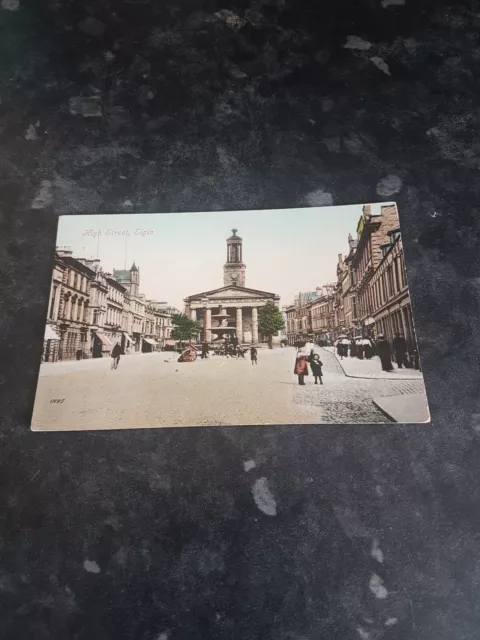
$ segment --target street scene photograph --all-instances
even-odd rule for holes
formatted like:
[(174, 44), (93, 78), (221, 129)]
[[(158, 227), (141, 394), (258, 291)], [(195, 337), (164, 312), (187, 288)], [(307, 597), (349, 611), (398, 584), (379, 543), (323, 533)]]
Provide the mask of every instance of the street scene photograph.
[(51, 278), (42, 354), (31, 427), (35, 431), (218, 426), (427, 423), (430, 418), (408, 285), (398, 210), (394, 202), (276, 210), (151, 214), (74, 215), (60, 216)]

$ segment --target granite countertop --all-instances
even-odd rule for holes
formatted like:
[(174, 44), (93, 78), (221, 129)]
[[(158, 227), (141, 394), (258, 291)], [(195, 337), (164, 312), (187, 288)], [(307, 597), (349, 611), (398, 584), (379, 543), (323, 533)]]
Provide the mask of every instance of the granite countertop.
[[(376, 0), (334, 2), (181, 0), (169, 3), (145, 0), (91, 2), (0, 0), (0, 262), (2, 269), (1, 447), (0, 632), (1, 638), (296, 640), (474, 640), (480, 636), (476, 595), (480, 581), (478, 528), (480, 407), (478, 402), (479, 204), (478, 102), (480, 12), (475, 4)], [(58, 214), (245, 209), (357, 203), (396, 199), (400, 209), (410, 285), (432, 417), (430, 426), (218, 428), (35, 434), (29, 432)]]

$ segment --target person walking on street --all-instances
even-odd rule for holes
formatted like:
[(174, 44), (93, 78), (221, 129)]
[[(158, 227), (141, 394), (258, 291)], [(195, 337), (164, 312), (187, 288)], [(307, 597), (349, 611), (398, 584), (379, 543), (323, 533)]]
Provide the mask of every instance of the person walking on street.
[(382, 370), (387, 371), (392, 371), (393, 369), (391, 359), (391, 354), (390, 345), (388, 341), (382, 333), (378, 337), (377, 346), (378, 354), (380, 358), (382, 366)]
[(401, 369), (405, 361), (405, 357), (407, 349), (406, 341), (404, 337), (400, 333), (396, 333), (393, 342), (393, 348), (395, 355), (395, 359), (397, 363), (398, 368)]
[(258, 365), (257, 356), (257, 348), (254, 346), (253, 345), (250, 349), (250, 354), (252, 367), (254, 365)]
[(341, 342), (340, 339), (337, 343), (337, 355), (341, 358), (339, 359), (343, 360), (344, 350), (344, 346)]
[(305, 385), (304, 377), (309, 375), (308, 368), (308, 359), (307, 355), (303, 350), (299, 350), (296, 357), (294, 369), (294, 374), (298, 376), (298, 381), (299, 385)]
[(322, 363), (318, 354), (314, 354), (311, 359), (310, 362), (312, 373), (314, 377), (314, 384), (323, 384), (322, 377), (322, 369), (323, 363)]
[(119, 342), (117, 342), (114, 346), (111, 352), (112, 364), (112, 369), (116, 369), (117, 368), (119, 363), (122, 350)]
[(204, 341), (203, 343), (202, 341), (201, 358), (201, 359), (205, 359), (208, 358), (209, 348), (209, 347), (208, 343)]

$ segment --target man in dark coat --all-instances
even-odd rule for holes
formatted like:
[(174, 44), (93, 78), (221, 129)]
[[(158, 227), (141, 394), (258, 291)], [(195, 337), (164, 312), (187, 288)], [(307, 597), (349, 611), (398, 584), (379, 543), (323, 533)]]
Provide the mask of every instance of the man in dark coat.
[(111, 352), (111, 356), (113, 360), (113, 364), (114, 368), (117, 368), (122, 350), (120, 345), (118, 341), (114, 346)]
[(393, 342), (393, 348), (395, 355), (395, 359), (397, 363), (398, 368), (401, 369), (405, 359), (405, 355), (407, 350), (406, 339), (398, 333), (396, 333)]
[(379, 334), (377, 342), (377, 348), (378, 354), (380, 358), (382, 366), (382, 370), (387, 371), (392, 371), (393, 369), (391, 361), (391, 354), (390, 345), (383, 334)]
[(202, 342), (201, 357), (203, 359), (204, 359), (208, 358), (209, 348), (209, 346), (207, 342), (206, 341)]
[(258, 354), (257, 349), (254, 345), (250, 348), (250, 352), (251, 362), (252, 366), (258, 364), (257, 357)]

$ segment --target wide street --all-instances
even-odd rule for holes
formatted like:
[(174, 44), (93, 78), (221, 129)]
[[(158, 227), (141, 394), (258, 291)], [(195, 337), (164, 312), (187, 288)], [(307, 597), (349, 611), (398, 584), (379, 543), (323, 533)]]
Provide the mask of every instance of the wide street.
[(260, 424), (385, 423), (391, 422), (372, 400), (384, 398), (403, 406), (423, 391), (423, 380), (366, 379), (347, 377), (333, 354), (324, 349), (320, 349), (324, 372), (323, 385), (314, 385), (312, 375), (306, 377), (306, 386), (299, 386), (293, 372), (295, 349), (288, 347), (271, 350), (261, 348), (258, 352), (258, 366), (252, 366), (248, 354), (245, 360), (219, 357), (203, 360), (199, 358), (193, 363), (176, 363), (176, 353), (135, 354), (123, 357), (117, 370), (110, 370), (111, 358), (42, 364), (32, 426), (33, 430), (70, 430), (187, 426), (256, 425)]

